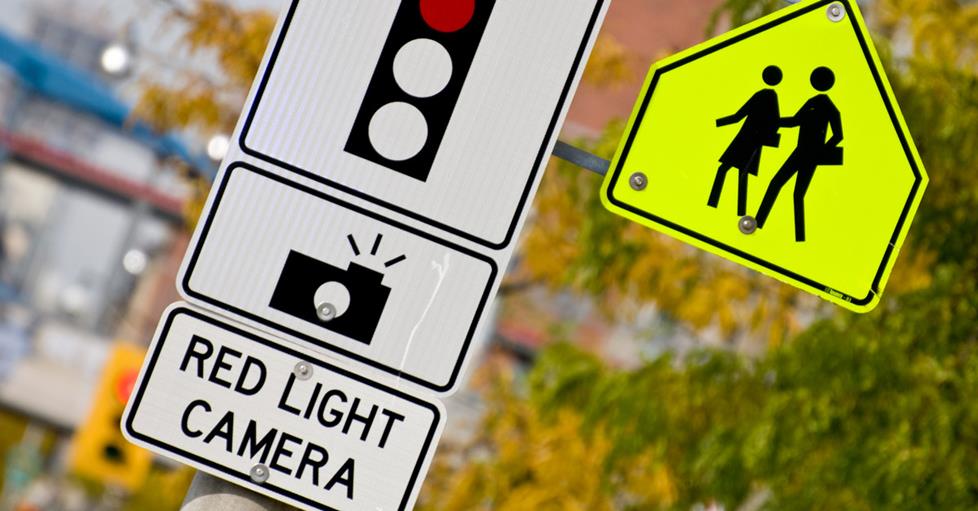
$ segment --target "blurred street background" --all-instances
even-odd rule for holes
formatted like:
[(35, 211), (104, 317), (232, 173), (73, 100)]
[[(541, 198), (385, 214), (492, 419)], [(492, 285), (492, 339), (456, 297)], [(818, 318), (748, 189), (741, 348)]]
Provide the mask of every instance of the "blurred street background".
[[(449, 426), (419, 503), (423, 510), (978, 510), (978, 248), (978, 5), (962, 0), (875, 0), (861, 3), (932, 182), (879, 309), (860, 317), (604, 212), (598, 199), (600, 177), (557, 160), (552, 161), (494, 312), (494, 323), (465, 390), (448, 400)], [(177, 510), (193, 473), (127, 444), (118, 429), (119, 419), (162, 309), (177, 299), (174, 277), (272, 30), (282, 0), (0, 0), (0, 510)], [(612, 155), (648, 67), (656, 60), (786, 5), (781, 0), (614, 0), (561, 138), (607, 158)]]

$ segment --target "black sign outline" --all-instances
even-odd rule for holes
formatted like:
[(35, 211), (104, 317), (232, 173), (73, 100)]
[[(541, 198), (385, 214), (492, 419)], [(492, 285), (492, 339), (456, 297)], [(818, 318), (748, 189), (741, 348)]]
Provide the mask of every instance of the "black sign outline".
[[(498, 267), (493, 259), (463, 247), (438, 238), (426, 232), (398, 223), (379, 214), (347, 203), (337, 198), (304, 186), (283, 177), (242, 162), (235, 162), (223, 173), (221, 181), (215, 185), (213, 202), (208, 209), (198, 238), (191, 248), (192, 252), (185, 272), (178, 284), (179, 289), (188, 301), (202, 303), (252, 321), (285, 334), (339, 354), (355, 361), (436, 392), (446, 393), (453, 389), (458, 381), (462, 366), (467, 357), (476, 330), (485, 312), (489, 297), (499, 274)], [(490, 270), (490, 275), (452, 371), (447, 383), (439, 385), (380, 363), (312, 336), (297, 331), (193, 290), (190, 286), (190, 281), (200, 255), (229, 182), (238, 170), (250, 172), (374, 220), (486, 263)]]
[(256, 94), (239, 137), (239, 145), (246, 154), (344, 192), (356, 197), (426, 224), (440, 230), (492, 249), (499, 250), (506, 248), (512, 243), (516, 233), (516, 228), (528, 204), (531, 191), (539, 173), (543, 171), (549, 152), (551, 139), (555, 137), (558, 121), (561, 113), (570, 99), (570, 90), (579, 71), (589, 43), (606, 0), (595, 0), (595, 7), (561, 94), (540, 148), (528, 175), (527, 182), (512, 218), (506, 235), (500, 243), (487, 240), (423, 216), (317, 174), (248, 147), (247, 138), (283, 45), (300, 0), (292, 0), (291, 4), (267, 65), (263, 72)]
[(284, 345), (245, 331), (184, 306), (179, 306), (170, 310), (165, 317), (152, 353), (148, 355), (131, 403), (123, 420), (122, 426), (126, 434), (132, 438), (242, 481), (245, 487), (257, 486), (297, 502), (325, 511), (341, 511), (266, 482), (259, 485), (253, 482), (249, 473), (235, 471), (197, 454), (186, 451), (136, 431), (133, 423), (173, 322), (180, 315), (186, 315), (295, 358), (376, 389), (417, 405), (433, 413), (434, 419), (423, 444), (421, 454), (412, 471), (407, 488), (398, 509), (405, 510), (408, 502), (417, 485), (422, 467), (434, 440), (434, 435), (443, 419), (441, 412), (435, 405), (401, 391), (386, 386), (308, 355), (296, 351)]
[[(923, 182), (923, 177), (898, 118), (881, 76), (881, 70), (876, 67), (864, 33), (856, 23), (850, 0), (821, 0), (787, 15), (763, 24), (736, 36), (710, 46), (660, 68), (656, 68), (648, 89), (609, 181), (606, 197), (611, 204), (674, 231), (712, 246), (737, 257), (770, 270), (793, 281), (823, 291), (840, 299), (858, 306), (867, 306), (880, 294), (880, 283), (913, 204), (918, 196)], [(624, 165), (660, 76), (674, 69), (776, 26), (836, 2), (840, 3), (845, 7), (848, 21), (852, 26), (891, 120), (915, 176), (915, 180), (867, 295), (861, 298), (854, 297), (757, 257), (618, 200), (614, 195), (614, 190), (622, 174)]]

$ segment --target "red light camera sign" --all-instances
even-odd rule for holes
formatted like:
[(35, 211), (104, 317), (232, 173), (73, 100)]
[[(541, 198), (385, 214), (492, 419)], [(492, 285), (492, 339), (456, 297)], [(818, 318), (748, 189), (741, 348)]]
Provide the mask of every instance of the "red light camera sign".
[[(346, 146), (348, 152), (422, 181), (427, 179), (495, 4), (495, 0), (403, 0), (400, 6)], [(410, 124), (417, 136), (412, 138), (412, 143), (391, 139), (385, 132), (385, 124), (400, 121)]]
[(124, 420), (127, 437), (145, 448), (303, 509), (319, 511), (411, 510), (444, 423), (444, 407), (426, 395), (449, 396), (463, 385), (466, 368), (491, 329), (486, 318), (561, 127), (610, 0), (289, 0), (181, 266), (176, 287), (190, 305), (177, 304), (164, 314)]

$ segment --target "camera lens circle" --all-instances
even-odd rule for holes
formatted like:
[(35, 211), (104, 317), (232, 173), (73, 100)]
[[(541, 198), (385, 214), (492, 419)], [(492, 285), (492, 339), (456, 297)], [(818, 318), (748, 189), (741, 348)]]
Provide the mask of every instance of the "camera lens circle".
[(351, 305), (351, 297), (348, 289), (342, 283), (331, 281), (323, 284), (318, 288), (313, 297), (313, 305), (315, 308), (318, 319), (323, 322), (327, 322), (332, 321), (344, 315)]

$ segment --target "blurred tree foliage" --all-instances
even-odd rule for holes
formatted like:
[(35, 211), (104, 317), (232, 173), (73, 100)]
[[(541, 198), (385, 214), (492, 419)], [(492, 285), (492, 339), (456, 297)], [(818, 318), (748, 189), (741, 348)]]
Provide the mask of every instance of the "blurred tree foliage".
[(235, 9), (222, 0), (195, 0), (187, 8), (171, 0), (157, 0), (169, 7), (170, 20), (183, 31), (182, 48), (189, 56), (213, 58), (218, 72), (187, 69), (177, 79), (164, 82), (148, 80), (142, 86), (142, 97), (136, 113), (152, 123), (162, 131), (192, 127), (207, 133), (229, 133), (233, 130), (245, 98), (260, 64), (276, 20), (275, 15), (264, 10), (247, 10)]
[[(176, 0), (155, 0), (168, 9), (170, 24), (183, 32), (179, 48), (170, 49), (175, 53), (183, 52), (192, 57), (203, 59), (210, 57), (215, 65), (213, 69), (184, 69), (179, 76), (143, 76), (142, 93), (134, 114), (161, 131), (192, 129), (207, 136), (232, 133), (249, 89), (259, 67), (276, 21), (274, 14), (261, 9), (237, 9), (222, 0), (195, 0), (186, 6)], [(193, 228), (202, 211), (211, 184), (197, 176), (189, 176), (192, 194), (184, 212), (189, 229)]]
[[(798, 510), (961, 510), (978, 508), (978, 410), (971, 398), (978, 390), (978, 287), (975, 280), (941, 268), (929, 289), (902, 295), (889, 310), (866, 316), (850, 315), (817, 323), (791, 342), (755, 361), (724, 351), (700, 351), (681, 361), (665, 356), (628, 373), (608, 368), (593, 356), (564, 344), (546, 350), (530, 375), (527, 404), (556, 429), (581, 424), (581, 438), (598, 438), (588, 444), (606, 451), (605, 465), (614, 467), (638, 453), (652, 453), (673, 480), (668, 499), (618, 506), (614, 509), (689, 509), (692, 505), (716, 500), (732, 511), (753, 500), (759, 509)], [(539, 445), (514, 434), (493, 455), (467, 463), (466, 471), (500, 462), (508, 451), (532, 452)], [(488, 422), (501, 421), (494, 414), (511, 415), (514, 408), (492, 408)], [(558, 453), (550, 463), (576, 465), (575, 460)], [(479, 481), (489, 481), (505, 472), (502, 468)]]
[[(475, 441), (460, 448), (447, 444), (442, 447), (426, 484), (427, 490), (418, 506), (418, 510), (465, 511), (477, 509), (561, 511), (568, 510), (607, 511), (623, 508), (666, 509), (677, 499), (674, 479), (655, 448), (623, 452), (599, 425), (582, 434), (583, 417), (569, 406), (556, 410), (552, 419), (543, 417), (540, 407), (513, 394), (506, 379), (495, 380), (488, 397), (490, 406), (501, 413), (488, 415)], [(466, 460), (459, 470), (459, 460)]]
[(10, 413), (6, 411), (0, 411), (0, 473), (4, 473), (4, 480), (0, 480), (0, 495), (3, 495), (4, 488), (9, 477), (10, 456), (20, 443), (27, 425), (27, 421), (22, 417)]

